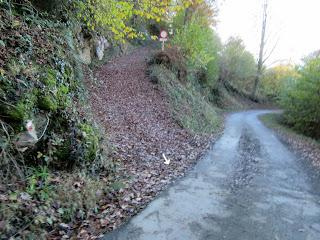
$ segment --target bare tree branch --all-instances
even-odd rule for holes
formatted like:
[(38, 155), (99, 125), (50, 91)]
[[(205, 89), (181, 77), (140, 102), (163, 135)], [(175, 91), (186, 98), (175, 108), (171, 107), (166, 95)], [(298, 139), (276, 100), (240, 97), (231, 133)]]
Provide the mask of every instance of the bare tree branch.
[(264, 64), (270, 57), (276, 48), (279, 42), (280, 38), (279, 36), (273, 47), (267, 56), (267, 57), (264, 58), (263, 63)]

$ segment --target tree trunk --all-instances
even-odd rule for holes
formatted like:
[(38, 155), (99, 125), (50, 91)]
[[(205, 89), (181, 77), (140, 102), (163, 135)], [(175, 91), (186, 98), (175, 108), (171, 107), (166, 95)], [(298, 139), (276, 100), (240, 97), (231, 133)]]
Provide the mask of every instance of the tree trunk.
[(190, 6), (185, 9), (184, 21), (184, 25), (186, 25), (189, 21), (191, 17), (191, 11), (192, 11)]
[(255, 99), (256, 99), (256, 94), (257, 90), (261, 77), (263, 69), (264, 48), (265, 46), (265, 37), (267, 21), (267, 14), (268, 0), (265, 0), (265, 2), (263, 8), (263, 14), (262, 25), (261, 38), (259, 56), (257, 68), (257, 71), (256, 75), (252, 92), (252, 98)]

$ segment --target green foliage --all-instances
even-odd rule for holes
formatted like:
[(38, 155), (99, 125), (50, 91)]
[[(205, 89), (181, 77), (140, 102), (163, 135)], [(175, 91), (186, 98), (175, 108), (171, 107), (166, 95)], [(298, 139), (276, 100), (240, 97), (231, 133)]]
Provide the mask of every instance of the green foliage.
[(7, 67), (10, 73), (14, 76), (18, 75), (24, 68), (24, 65), (20, 63), (15, 59), (10, 59), (12, 60), (8, 63)]
[(96, 159), (99, 149), (99, 139), (97, 133), (94, 128), (90, 125), (85, 123), (82, 123), (79, 127), (82, 132), (82, 134), (84, 141), (84, 152), (85, 150), (84, 156), (85, 160), (90, 162)]
[(67, 5), (68, 0), (47, 0), (45, 1), (31, 0), (32, 4), (39, 9), (43, 11), (46, 11), (50, 13), (57, 14), (64, 10)]
[[(195, 15), (185, 24), (187, 25), (177, 28), (171, 43), (180, 47), (183, 53), (187, 57), (189, 65), (197, 70), (202, 68), (207, 69), (209, 62), (211, 66), (212, 64), (217, 63), (218, 57), (217, 53), (220, 47), (220, 41), (218, 37), (214, 31), (208, 26), (202, 24), (203, 20), (201, 16)], [(182, 15), (178, 15), (177, 18), (178, 18)]]
[(280, 95), (287, 83), (294, 81), (294, 79), (298, 78), (299, 76), (297, 71), (293, 65), (279, 65), (272, 68), (268, 69), (267, 69), (261, 80), (260, 88), (259, 90), (260, 94), (270, 100), (276, 101), (279, 100)]
[(49, 184), (49, 176), (48, 168), (45, 166), (39, 166), (41, 167), (31, 169), (32, 171), (31, 175), (27, 178), (28, 183), (27, 186), (27, 192), (31, 195), (38, 198), (43, 201), (47, 200), (49, 197), (51, 189), (51, 187)]
[(215, 88), (219, 75), (219, 64), (218, 64), (216, 59), (212, 59), (214, 60), (209, 61), (206, 67), (206, 73), (204, 85), (211, 89)]
[(47, 135), (49, 139), (41, 153), (37, 157), (48, 165), (54, 167), (58, 169), (63, 169), (61, 168), (67, 169), (74, 165), (74, 162), (79, 159), (71, 159), (71, 154), (72, 150), (70, 136), (67, 135), (70, 130), (65, 124), (63, 120), (57, 118), (57, 123), (53, 127), (57, 127), (61, 128), (56, 130)]
[(57, 102), (51, 94), (47, 94), (47, 95), (40, 97), (38, 103), (39, 108), (43, 110), (51, 111), (55, 112), (57, 110), (58, 106)]
[[(165, 51), (161, 51), (157, 52), (153, 55), (151, 59), (148, 63), (149, 65), (156, 64), (165, 66), (167, 68), (176, 74), (178, 79), (182, 82), (184, 82), (188, 79), (186, 79), (187, 73), (187, 67), (185, 63), (185, 58), (177, 48), (173, 47), (168, 47)], [(157, 76), (152, 75), (151, 76), (154, 80), (152, 81), (157, 82)]]
[(125, 185), (122, 181), (116, 181), (110, 185), (110, 188), (113, 190), (118, 191), (126, 187), (126, 183)]
[[(2, 222), (1, 229), (1, 237), (6, 239), (14, 235), (18, 236), (22, 235), (25, 239), (44, 239), (48, 238), (48, 234), (47, 229), (57, 228), (57, 224), (62, 222), (67, 223), (77, 219), (84, 219), (96, 211), (100, 200), (104, 197), (104, 193), (108, 187), (106, 183), (97, 179), (84, 174), (66, 174), (60, 175), (52, 173), (47, 167), (38, 167), (36, 168), (30, 168), (25, 189), (9, 190), (6, 195), (2, 195), (2, 201), (0, 205), (0, 217)], [(27, 225), (28, 228), (25, 232), (24, 230)]]
[(199, 2), (193, 4), (183, 12), (179, 12), (173, 19), (173, 25), (175, 31), (171, 43), (179, 48), (186, 60), (186, 67), (188, 74), (188, 78), (192, 85), (205, 96), (210, 100), (211, 94), (211, 89), (215, 88), (219, 75), (219, 52), (221, 48), (221, 43), (219, 38), (212, 27), (215, 23), (214, 17), (215, 11), (207, 2)]
[(77, 12), (77, 17), (80, 21), (85, 23), (89, 30), (108, 31), (113, 33), (113, 39), (123, 41), (126, 39), (131, 39), (139, 37), (144, 37), (143, 33), (139, 32), (130, 24), (134, 19), (139, 18), (156, 21), (157, 22), (165, 18), (168, 11), (178, 11), (190, 5), (194, 1), (190, 0), (185, 1), (157, 0), (124, 1), (116, 0), (79, 0), (74, 2), (74, 7)]
[[(91, 122), (84, 116), (80, 116), (76, 110), (77, 104), (83, 100), (83, 85), (81, 77), (82, 70), (77, 62), (76, 53), (74, 47), (73, 38), (66, 40), (64, 34), (65, 25), (49, 19), (47, 15), (39, 13), (28, 1), (23, 3), (23, 7), (15, 2), (11, 4), (7, 3), (5, 7), (0, 9), (0, 29), (7, 33), (0, 36), (0, 41), (4, 43), (6, 47), (0, 46), (1, 55), (0, 64), (0, 120), (4, 127), (11, 134), (0, 135), (0, 142), (5, 148), (6, 161), (0, 161), (1, 173), (5, 174), (9, 173), (25, 180), (25, 168), (36, 164), (45, 165), (52, 168), (72, 168), (75, 164), (87, 167), (97, 159), (101, 149), (98, 143), (99, 132), (90, 130)], [(25, 126), (25, 120), (34, 120), (37, 137), (41, 137), (39, 141), (35, 141), (30, 145), (16, 147), (16, 140), (28, 138)], [(82, 130), (78, 128), (83, 124), (87, 127)], [(86, 137), (82, 137), (82, 132), (86, 132)], [(11, 8), (12, 14), (6, 9)], [(76, 73), (74, 69), (77, 65)]]
[(11, 107), (7, 107), (7, 108), (8, 109), (3, 112), (13, 120), (17, 121), (21, 121), (29, 119), (32, 115), (34, 106), (37, 98), (36, 97), (36, 96), (31, 93), (27, 94), (26, 94), (18, 101), (17, 101), (16, 105)]
[(160, 65), (153, 65), (150, 69), (152, 73), (158, 77), (160, 85), (162, 86), (167, 93), (170, 103), (172, 110), (173, 117), (176, 119), (181, 126), (195, 133), (211, 133), (217, 130), (221, 120), (219, 117), (215, 108), (205, 100), (203, 96), (196, 90), (192, 84), (186, 85), (183, 84), (179, 81), (174, 73), (166, 68)]
[(238, 38), (230, 38), (223, 48), (221, 53), (220, 66), (220, 80), (223, 82), (227, 82), (244, 91), (249, 91), (253, 83), (253, 79), (256, 73), (256, 63), (254, 58), (252, 54), (246, 50), (242, 40)]
[(319, 106), (320, 100), (320, 57), (317, 57), (308, 61), (303, 65), (299, 71), (300, 77), (293, 81), (287, 84), (286, 88), (283, 92), (280, 103), (285, 110), (284, 118), (287, 124), (295, 129), (304, 133), (309, 136), (319, 139), (320, 137), (320, 110)]
[(50, 88), (53, 87), (55, 87), (57, 83), (57, 72), (53, 69), (48, 69), (48, 70), (45, 77), (42, 80), (44, 84)]

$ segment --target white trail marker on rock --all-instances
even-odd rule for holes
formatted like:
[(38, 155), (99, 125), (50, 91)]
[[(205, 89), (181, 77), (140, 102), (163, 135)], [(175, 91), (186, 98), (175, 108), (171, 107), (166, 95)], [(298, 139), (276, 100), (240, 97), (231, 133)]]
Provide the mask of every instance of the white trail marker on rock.
[(165, 161), (164, 164), (169, 165), (170, 163), (170, 159), (167, 159), (164, 153), (162, 154)]

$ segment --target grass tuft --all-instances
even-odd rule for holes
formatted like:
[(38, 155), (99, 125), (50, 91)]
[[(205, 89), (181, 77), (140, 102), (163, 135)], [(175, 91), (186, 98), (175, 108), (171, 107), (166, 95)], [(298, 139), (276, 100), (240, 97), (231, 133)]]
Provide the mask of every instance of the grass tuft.
[(150, 68), (150, 76), (156, 76), (161, 86), (165, 91), (168, 97), (171, 106), (172, 114), (174, 118), (182, 127), (187, 129), (195, 133), (205, 134), (209, 134), (215, 132), (218, 128), (221, 122), (221, 118), (218, 114), (218, 109), (214, 107), (206, 101), (204, 97), (193, 87), (191, 83), (181, 83), (173, 72), (169, 70), (165, 67), (161, 65), (151, 65)]

